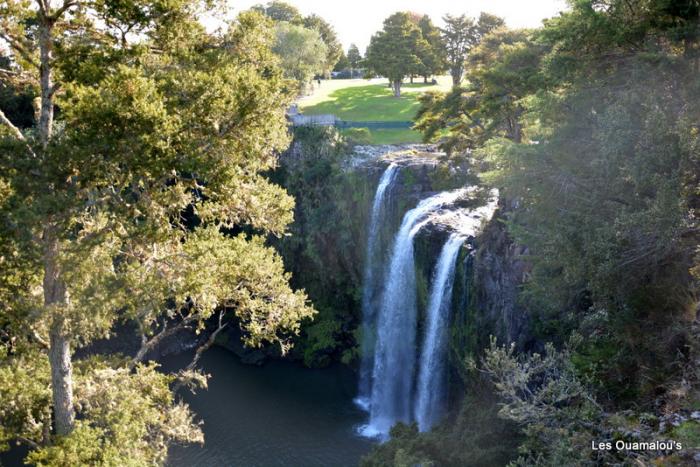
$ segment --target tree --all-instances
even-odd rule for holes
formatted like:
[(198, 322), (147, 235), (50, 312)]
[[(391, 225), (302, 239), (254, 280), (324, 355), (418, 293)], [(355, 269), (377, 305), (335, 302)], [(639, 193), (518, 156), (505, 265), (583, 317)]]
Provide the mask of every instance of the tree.
[(360, 68), (363, 58), (357, 46), (353, 43), (349, 46), (347, 54), (347, 58), (350, 64), (351, 69), (355, 69)]
[(313, 77), (324, 72), (327, 58), (327, 48), (317, 31), (308, 29), (302, 26), (284, 22), (275, 24), (276, 41), (272, 51), (280, 57), (282, 68), (286, 77), (293, 79), (297, 82), (298, 88), (303, 90)]
[[(257, 13), (242, 14), (224, 37), (208, 36), (196, 19), (196, 4), (184, 0), (165, 3), (145, 1), (118, 5), (67, 0), (63, 4), (7, 2), (0, 6), (0, 37), (11, 46), (13, 63), (4, 71), (26, 79), (38, 90), (39, 110), (35, 129), (22, 130), (0, 111), (0, 208), (3, 263), (0, 273), (0, 415), (0, 441), (20, 440), (33, 449), (28, 461), (39, 465), (132, 464), (163, 463), (169, 442), (203, 440), (188, 408), (174, 397), (172, 386), (204, 380), (194, 371), (197, 358), (227, 324), (224, 313), (233, 313), (249, 346), (271, 341), (286, 350), (302, 319), (314, 314), (303, 293), (290, 290), (281, 260), (260, 235), (281, 235), (291, 220), (292, 199), (260, 174), (276, 166), (275, 154), (288, 144), (284, 111), (292, 97), (271, 52), (271, 25)], [(216, 330), (183, 373), (159, 373), (147, 357), (165, 338), (186, 327), (202, 329), (211, 317)], [(74, 358), (74, 349), (111, 334), (117, 321), (132, 323), (141, 336), (141, 348), (131, 356)], [(230, 235), (231, 229), (245, 226), (251, 234)]]
[(428, 15), (424, 15), (420, 20), (418, 24), (423, 38), (428, 43), (428, 48), (426, 48), (421, 60), (424, 66), (423, 75), (425, 84), (430, 75), (436, 75), (442, 73), (445, 69), (446, 64), (445, 47), (439, 30), (432, 22)]
[(372, 36), (366, 55), (366, 63), (369, 69), (388, 78), (390, 82), (395, 97), (400, 97), (402, 81), (405, 77), (418, 74), (421, 70), (423, 65), (418, 54), (420, 50), (428, 47), (426, 41), (422, 38), (420, 30), (411, 20), (408, 13), (398, 12), (385, 19), (383, 29)]
[(349, 61), (347, 57), (344, 52), (341, 51), (341, 55), (334, 67), (333, 71), (337, 72), (349, 69), (351, 66)]
[[(518, 200), (520, 208), (511, 218), (511, 234), (530, 249), (531, 273), (525, 293), (544, 329), (553, 324), (559, 330), (579, 330), (587, 341), (576, 357), (582, 371), (599, 383), (600, 397), (620, 405), (661, 398), (652, 388), (671, 387), (686, 377), (677, 370), (687, 365), (690, 321), (687, 311), (697, 305), (693, 294), (698, 282), (691, 273), (699, 240), (697, 227), (699, 156), (698, 109), (686, 104), (697, 100), (697, 17), (659, 21), (656, 1), (631, 9), (628, 2), (614, 0), (607, 9), (592, 8), (591, 2), (577, 2), (570, 11), (549, 22), (535, 37), (546, 53), (540, 64), (540, 86), (520, 101), (525, 113), (521, 121), (526, 139), (520, 144), (502, 139), (491, 141), (481, 153), (493, 156), (490, 180), (503, 188), (502, 195)], [(523, 77), (515, 74), (509, 80), (517, 83)]]
[(482, 12), (475, 24), (473, 35), (474, 36), (473, 43), (473, 47), (479, 44), (485, 36), (494, 31), (505, 26), (505, 21), (500, 17), (488, 13)]
[(326, 21), (317, 15), (313, 14), (303, 18), (303, 25), (307, 28), (318, 32), (327, 49), (324, 72), (328, 77), (328, 74), (334, 67), (343, 54), (342, 46), (338, 40), (334, 28)]
[(451, 76), (452, 76), (453, 86), (457, 86), (461, 83), (467, 54), (472, 44), (472, 35), (474, 27), (474, 21), (465, 15), (461, 15), (456, 17), (448, 14), (443, 19), (445, 26), (442, 30), (443, 39), (445, 46), (447, 59)]
[(451, 153), (477, 149), (493, 138), (504, 137), (520, 143), (524, 138), (522, 121), (525, 113), (523, 99), (544, 86), (540, 65), (545, 52), (543, 47), (533, 42), (531, 31), (501, 29), (485, 37), (478, 47), (473, 49), (468, 59), (467, 85), (454, 87), (449, 93), (427, 93), (420, 97), (421, 105), (416, 116), (416, 127), (423, 132), (426, 140), (441, 139), (441, 148)]
[(342, 53), (342, 47), (337, 38), (336, 32), (330, 24), (318, 15), (314, 14), (303, 17), (297, 8), (287, 3), (280, 1), (272, 1), (264, 5), (256, 5), (251, 9), (261, 12), (275, 22), (286, 22), (294, 25), (301, 26), (318, 33), (326, 48), (326, 58), (322, 69), (316, 71), (327, 76), (334, 68)]
[(500, 18), (486, 13), (482, 13), (476, 22), (472, 19), (462, 15), (456, 17), (448, 14), (442, 19), (445, 23), (442, 33), (447, 59), (448, 65), (453, 82), (453, 86), (457, 86), (461, 83), (464, 72), (465, 64), (469, 51), (479, 43), (483, 37), (491, 31), (500, 27), (506, 23)]
[(302, 24), (302, 15), (296, 7), (285, 2), (275, 0), (263, 5), (260, 4), (250, 8), (260, 12), (276, 22), (287, 22), (297, 24)]

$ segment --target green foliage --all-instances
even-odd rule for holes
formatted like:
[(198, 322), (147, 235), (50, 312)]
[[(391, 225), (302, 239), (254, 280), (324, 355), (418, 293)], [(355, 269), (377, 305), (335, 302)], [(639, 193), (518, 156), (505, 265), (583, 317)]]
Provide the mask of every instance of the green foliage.
[(292, 284), (304, 287), (319, 312), (312, 323), (305, 324), (298, 347), (305, 364), (312, 366), (323, 366), (340, 358), (341, 354), (355, 346), (353, 331), (358, 325), (361, 256), (357, 253), (362, 250), (361, 239), (365, 237), (364, 210), (372, 200), (356, 198), (371, 190), (369, 183), (342, 170), (342, 163), (348, 152), (345, 144), (335, 129), (319, 127), (301, 127), (296, 129), (294, 147), (284, 158), (282, 166), (273, 175), (296, 198), (295, 222), (290, 226), (291, 236), (284, 237), (278, 244), (286, 264), (293, 274)]
[[(302, 67), (299, 62), (306, 62), (307, 66), (313, 68), (311, 77), (315, 74), (323, 74), (327, 76), (342, 56), (342, 47), (332, 26), (320, 16), (313, 14), (303, 17), (296, 7), (285, 2), (279, 1), (271, 1), (265, 5), (257, 4), (250, 9), (259, 12), (269, 18), (276, 23), (288, 23), (287, 28), (293, 30), (293, 35), (289, 32), (278, 40), (275, 51), (280, 55), (287, 73), (297, 79), (298, 68)], [(317, 33), (325, 48), (321, 51), (318, 47), (316, 37), (312, 37), (311, 32)], [(298, 29), (288, 27), (292, 25), (307, 29), (303, 32)], [(293, 42), (286, 45), (285, 40)], [(302, 41), (300, 35), (306, 38)], [(305, 85), (307, 80), (300, 83)], [(307, 44), (303, 41), (311, 41)]]
[(334, 28), (326, 21), (317, 15), (313, 14), (303, 18), (303, 23), (306, 28), (317, 31), (326, 47), (327, 50), (324, 65), (324, 74), (328, 79), (330, 70), (334, 69), (340, 58), (344, 56), (342, 46), (338, 40)]
[(391, 430), (391, 439), (387, 442), (376, 446), (368, 455), (363, 458), (360, 465), (364, 467), (429, 465), (451, 467), (486, 467), (496, 465), (504, 465), (517, 456), (517, 447), (522, 438), (517, 429), (517, 425), (511, 421), (497, 417), (498, 410), (497, 399), (492, 387), (475, 373), (465, 374), (466, 394), (460, 404), (456, 414), (439, 425), (429, 432), (419, 433), (415, 424), (409, 426), (399, 424)]
[(420, 98), (421, 105), (416, 115), (416, 128), (423, 132), (425, 141), (439, 140), (442, 148), (451, 153), (459, 153), (481, 147), (490, 139), (500, 136), (519, 142), (528, 135), (523, 135), (524, 99), (542, 87), (539, 66), (543, 48), (532, 42), (529, 31), (500, 29), (482, 38), (480, 44), (472, 50), (468, 62), (467, 85), (463, 87), (456, 86), (447, 94), (427, 93)]
[(4, 347), (0, 349), (3, 353), (0, 362), (0, 392), (4, 395), (0, 401), (0, 452), (9, 449), (9, 443), (20, 437), (28, 439), (42, 439), (47, 421), (51, 418), (50, 406), (51, 398), (50, 381), (48, 361), (37, 352), (28, 352), (14, 356), (6, 355), (8, 349)]
[(350, 144), (365, 145), (371, 143), (371, 134), (369, 128), (350, 128), (343, 131), (343, 135), (347, 140)]
[(443, 18), (445, 26), (442, 30), (442, 38), (446, 61), (453, 81), (453, 86), (459, 86), (462, 80), (465, 69), (465, 63), (471, 50), (480, 43), (481, 39), (490, 32), (501, 27), (505, 24), (501, 18), (485, 13), (481, 13), (479, 20), (475, 20), (464, 15), (457, 16), (447, 15)]
[[(28, 460), (38, 465), (162, 465), (170, 443), (203, 441), (187, 407), (177, 401), (170, 386), (203, 378), (191, 371), (180, 375), (164, 374), (143, 359), (165, 336), (186, 326), (201, 330), (214, 312), (233, 310), (248, 345), (276, 344), (287, 350), (302, 321), (314, 315), (304, 293), (291, 290), (280, 256), (265, 243), (268, 236), (283, 236), (292, 218), (293, 198), (262, 175), (277, 166), (277, 154), (289, 145), (285, 112), (293, 96), (294, 84), (284, 78), (272, 49), (275, 37), (270, 22), (257, 12), (242, 13), (225, 34), (208, 36), (197, 20), (198, 4), (181, 1), (163, 3), (89, 4), (69, 2), (50, 12), (14, 2), (0, 6), (1, 37), (12, 38), (16, 68), (42, 91), (42, 109), (37, 128), (20, 131), (3, 115), (0, 137), (0, 203), (1, 207), (0, 332), (0, 377), (3, 444), (15, 437), (33, 449)], [(131, 321), (142, 335), (143, 346), (134, 359), (76, 359), (71, 352), (111, 333), (117, 321)], [(31, 62), (41, 59), (57, 84), (49, 90)], [(37, 53), (47, 33), (57, 52), (49, 62)]]
[(297, 8), (285, 2), (275, 0), (263, 5), (257, 5), (251, 8), (251, 9), (262, 13), (274, 21), (279, 22), (287, 22), (295, 24), (300, 24), (302, 21), (302, 16)]
[[(696, 92), (674, 68), (631, 59), (625, 65), (625, 87), (584, 88), (564, 98), (548, 96), (538, 101), (539, 121), (553, 126), (536, 132), (537, 145), (523, 146), (503, 141), (489, 146), (490, 154), (498, 155), (494, 163), (500, 174), (496, 180), (508, 196), (520, 198), (524, 209), (514, 216), (511, 229), (518, 240), (532, 248), (533, 273), (529, 288), (531, 299), (552, 319), (557, 319), (558, 310), (575, 307), (582, 290), (587, 290), (592, 310), (605, 310), (615, 334), (612, 338), (627, 356), (627, 379), (639, 376), (628, 373), (638, 367), (667, 368), (670, 362), (659, 355), (675, 356), (675, 349), (659, 351), (669, 339), (674, 330), (670, 324), (684, 317), (691, 300), (690, 257), (696, 246), (692, 231), (696, 222), (692, 213), (693, 197), (688, 195), (697, 184), (692, 167), (698, 167), (697, 153), (687, 150), (697, 144), (697, 134), (684, 111), (682, 102), (693, 99)], [(646, 330), (650, 323), (660, 333), (651, 336)], [(617, 74), (610, 79), (624, 79)]]
[[(546, 344), (544, 354), (516, 354), (513, 346), (500, 348), (492, 337), (491, 346), (485, 351), (481, 371), (491, 378), (502, 401), (499, 415), (517, 423), (525, 437), (519, 449), (520, 457), (510, 465), (533, 465), (551, 466), (568, 465), (607, 465), (624, 462), (641, 462), (648, 463), (665, 455), (659, 451), (597, 450), (591, 449), (591, 441), (611, 443), (614, 447), (615, 441), (679, 440), (671, 434), (658, 433), (658, 419), (650, 414), (623, 411), (615, 413), (606, 412), (598, 403), (585, 383), (579, 378), (571, 360), (571, 346), (557, 352), (551, 344)], [(569, 344), (574, 347), (580, 343), (580, 336), (574, 336)]]
[(349, 61), (344, 51), (341, 51), (341, 54), (334, 67), (333, 66), (333, 71), (339, 72), (347, 69), (351, 66)]
[(440, 74), (446, 70), (446, 52), (439, 29), (433, 23), (428, 15), (424, 15), (418, 23), (423, 38), (426, 42), (427, 46), (420, 49), (420, 57), (422, 64), (422, 68), (420, 74), (427, 80), (428, 76)]
[(680, 442), (685, 446), (692, 447), (700, 446), (700, 423), (691, 420), (681, 423), (678, 427), (674, 428), (670, 434), (671, 438)]
[(354, 43), (349, 46), (347, 53), (347, 59), (349, 63), (352, 68), (358, 68), (361, 66), (363, 58), (357, 46)]
[[(571, 9), (534, 31), (495, 30), (483, 36), (466, 60), (468, 83), (447, 94), (424, 94), (416, 123), (429, 140), (440, 141), (448, 151), (475, 156), (474, 165), (486, 184), (498, 187), (505, 201), (508, 231), (519, 245), (526, 246), (528, 269), (521, 299), (529, 312), (531, 328), (539, 342), (553, 341), (564, 349), (559, 353), (548, 343), (543, 355), (517, 355), (513, 349), (490, 346), (484, 364), (504, 401), (502, 415), (521, 424), (526, 438), (518, 465), (578, 465), (631, 462), (619, 453), (592, 453), (590, 439), (626, 439), (630, 432), (639, 432), (644, 440), (676, 435), (693, 437), (693, 433), (659, 433), (654, 416), (643, 411), (673, 411), (697, 404), (697, 333), (690, 323), (697, 318), (698, 264), (699, 137), (697, 107), (689, 105), (700, 97), (697, 2), (602, 2), (582, 0), (570, 2)], [(565, 346), (572, 333), (584, 338), (573, 347)], [(658, 454), (647, 452), (641, 455), (645, 463)], [(465, 328), (466, 340), (473, 342), (471, 331)]]
[(323, 72), (326, 67), (328, 48), (322, 39), (318, 31), (306, 28), (303, 26), (285, 22), (275, 24), (276, 40), (273, 50), (280, 58), (281, 65), (287, 77), (295, 80), (302, 90), (315, 75)]
[(174, 397), (169, 385), (175, 378), (159, 372), (155, 364), (139, 365), (133, 374), (126, 368), (115, 369), (98, 360), (82, 362), (80, 370), (90, 372), (85, 382), (82, 375), (77, 377), (76, 396), (80, 402), (85, 419), (79, 421), (71, 434), (57, 439), (52, 445), (41, 448), (31, 453), (27, 460), (39, 466), (72, 465), (151, 465), (164, 463), (169, 443), (203, 442), (203, 436), (200, 430), (193, 422), (193, 416), (184, 403), (174, 403)]
[(392, 84), (395, 97), (400, 97), (401, 91), (401, 83), (405, 76), (420, 75), (424, 66), (421, 57), (431, 47), (422, 36), (421, 31), (407, 13), (398, 12), (385, 19), (383, 29), (372, 36), (367, 52), (366, 63), (368, 69), (389, 79)]

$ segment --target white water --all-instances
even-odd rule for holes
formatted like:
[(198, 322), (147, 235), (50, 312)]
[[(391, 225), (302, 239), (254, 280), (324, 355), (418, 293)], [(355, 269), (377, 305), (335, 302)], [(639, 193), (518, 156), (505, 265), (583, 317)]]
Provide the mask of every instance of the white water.
[(456, 261), (460, 249), (466, 238), (459, 234), (452, 234), (443, 247), (436, 265), (432, 283), (427, 313), (425, 331), (420, 356), (420, 364), (418, 378), (415, 411), (415, 417), (420, 431), (427, 431), (438, 421), (442, 418), (445, 412), (446, 391), (445, 378), (446, 380), (445, 366), (447, 335)]
[(359, 393), (356, 402), (363, 410), (368, 410), (371, 385), (371, 377), (373, 362), (373, 347), (375, 340), (376, 308), (376, 297), (380, 291), (379, 287), (375, 280), (376, 275), (381, 276), (381, 261), (377, 262), (377, 255), (381, 256), (379, 249), (379, 235), (384, 207), (385, 194), (390, 188), (396, 178), (398, 166), (392, 163), (387, 168), (381, 177), (375, 193), (370, 218), (363, 281), (362, 312), (363, 316), (362, 327), (361, 356), (359, 387)]
[(426, 222), (425, 217), (430, 213), (458, 199), (466, 194), (466, 190), (457, 190), (450, 192), (444, 192), (421, 201), (418, 206), (405, 214), (400, 228), (395, 238), (389, 268), (386, 275), (384, 291), (377, 321), (377, 330), (370, 401), (370, 420), (368, 425), (361, 430), (364, 435), (386, 437), (391, 427), (399, 421), (409, 422), (412, 415), (412, 401), (416, 354), (416, 293), (413, 239), (415, 235)]

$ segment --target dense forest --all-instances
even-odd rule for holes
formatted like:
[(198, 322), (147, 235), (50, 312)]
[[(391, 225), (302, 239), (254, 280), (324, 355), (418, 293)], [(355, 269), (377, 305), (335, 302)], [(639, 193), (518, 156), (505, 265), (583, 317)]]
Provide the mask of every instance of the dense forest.
[[(621, 465), (694, 465), (700, 461), (700, 8), (698, 0), (569, 0), (566, 10), (535, 29), (512, 29), (497, 15), (445, 16), (438, 27), (428, 15), (400, 11), (388, 17), (362, 53), (354, 43), (345, 52), (331, 23), (277, 0), (240, 13), (223, 28), (209, 32), (199, 18), (227, 8), (218, 2), (77, 0), (0, 2), (0, 450), (16, 454), (29, 465), (166, 465), (173, 445), (207, 444), (199, 418), (187, 402), (191, 392), (204, 395), (211, 376), (200, 365), (211, 347), (223, 346), (252, 361), (290, 360), (314, 368), (347, 365), (360, 379), (374, 356), (372, 385), (379, 385), (381, 344), (366, 344), (380, 330), (385, 312), (398, 316), (407, 305), (387, 299), (392, 272), (382, 266), (398, 243), (413, 211), (416, 225), (409, 235), (411, 288), (415, 338), (399, 335), (408, 349), (425, 348), (443, 244), (454, 243), (446, 319), (444, 326), (444, 413), (426, 426), (420, 416), (394, 417), (388, 436), (374, 441), (359, 461), (362, 466)], [(289, 124), (288, 111), (299, 97), (358, 73), (370, 80), (381, 77), (385, 114), (415, 104), (411, 132), (419, 132), (424, 143), (372, 147), (368, 129)], [(449, 237), (450, 227), (419, 224), (417, 210), (442, 193), (471, 197), (434, 205), (436, 216), (466, 208), (472, 216), (498, 192), (493, 218), (479, 219), (478, 232)], [(174, 370), (161, 363), (164, 346), (189, 349), (187, 362)], [(447, 86), (412, 95), (411, 88), (449, 74)], [(419, 393), (423, 367), (409, 380)], [(390, 197), (378, 222), (384, 187)]]

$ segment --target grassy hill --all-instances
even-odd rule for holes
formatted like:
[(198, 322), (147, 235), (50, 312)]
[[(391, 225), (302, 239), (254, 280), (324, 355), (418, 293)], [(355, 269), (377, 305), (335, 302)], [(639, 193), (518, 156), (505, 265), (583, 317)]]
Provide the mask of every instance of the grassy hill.
[[(298, 104), (301, 112), (307, 115), (333, 114), (343, 120), (352, 121), (411, 121), (415, 115), (419, 105), (417, 97), (428, 90), (448, 91), (451, 86), (450, 76), (437, 77), (438, 85), (426, 84), (417, 82), (413, 84), (405, 83), (402, 88), (402, 96), (395, 99), (385, 79), (362, 80), (364, 79), (322, 81), (321, 85), (316, 87), (311, 95), (299, 100)], [(370, 133), (370, 143), (375, 144), (388, 144), (420, 142), (421, 134), (409, 129), (372, 129)]]

